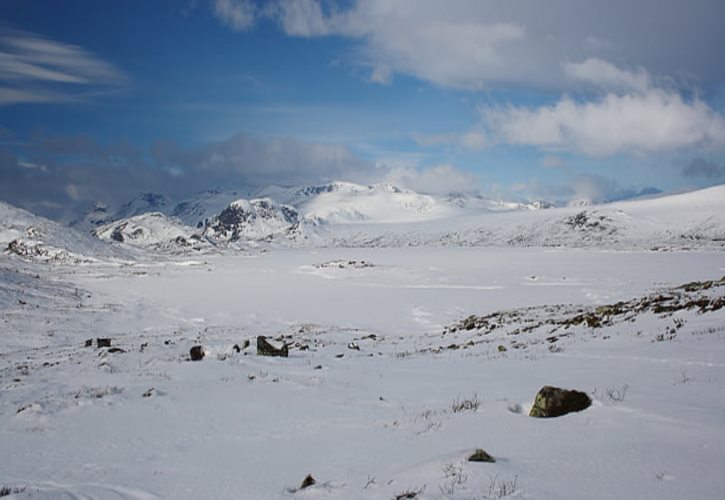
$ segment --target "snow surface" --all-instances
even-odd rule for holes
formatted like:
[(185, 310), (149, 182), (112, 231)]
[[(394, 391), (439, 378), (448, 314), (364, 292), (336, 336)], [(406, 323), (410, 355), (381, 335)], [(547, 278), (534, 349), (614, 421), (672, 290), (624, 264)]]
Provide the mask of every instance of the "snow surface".
[[(725, 344), (725, 308), (713, 309), (725, 299), (723, 237), (723, 189), (696, 193), (602, 206), (454, 217), (426, 222), (327, 224), (325, 238), (287, 247), (273, 246), (194, 254), (161, 252), (156, 248), (118, 255), (127, 246), (104, 243), (0, 203), (0, 242), (5, 246), (18, 238), (78, 253), (89, 261), (49, 261), (6, 252), (0, 254), (0, 435), (0, 485), (19, 490), (15, 498), (371, 498), (390, 499), (411, 490), (420, 498), (643, 498), (725, 498)], [(546, 384), (587, 391), (595, 402), (590, 409), (551, 420), (527, 417), (536, 392)], [(289, 344), (290, 358), (256, 356), (257, 334)], [(497, 317), (496, 329), (460, 326), (469, 315)], [(494, 464), (465, 461), (477, 447), (496, 457)], [(85, 346), (85, 341), (107, 336), (117, 350)], [(188, 361), (189, 349), (200, 344), (207, 354), (201, 362)], [(603, 324), (595, 326), (575, 318), (598, 311)], [(625, 314), (609, 317), (605, 305), (625, 303)], [(294, 492), (308, 473), (318, 481), (314, 486)], [(492, 231), (490, 239), (472, 239), (479, 227)], [(515, 234), (526, 235), (525, 244), (506, 241)], [(664, 306), (676, 299), (684, 306), (671, 311)], [(476, 409), (454, 411), (465, 400)]]

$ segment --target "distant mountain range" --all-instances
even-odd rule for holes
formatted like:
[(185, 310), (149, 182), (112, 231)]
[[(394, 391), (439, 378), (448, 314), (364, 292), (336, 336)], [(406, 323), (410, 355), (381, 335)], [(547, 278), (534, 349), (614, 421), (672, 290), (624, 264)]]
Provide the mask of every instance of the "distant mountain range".
[(0, 244), (5, 252), (37, 260), (83, 260), (84, 256), (103, 259), (136, 257), (139, 252), (185, 253), (252, 248), (268, 245), (287, 246), (410, 246), (433, 245), (486, 246), (563, 246), (621, 248), (644, 248), (725, 247), (725, 185), (685, 194), (645, 198), (602, 205), (579, 204), (566, 207), (556, 207), (546, 202), (525, 203), (496, 201), (465, 194), (433, 196), (399, 188), (391, 184), (361, 185), (344, 182), (334, 182), (320, 185), (297, 187), (270, 187), (258, 190), (244, 197), (239, 191), (211, 190), (177, 203), (157, 194), (144, 192), (115, 211), (97, 202), (83, 217), (72, 223), (70, 229), (6, 204), (0, 204)]

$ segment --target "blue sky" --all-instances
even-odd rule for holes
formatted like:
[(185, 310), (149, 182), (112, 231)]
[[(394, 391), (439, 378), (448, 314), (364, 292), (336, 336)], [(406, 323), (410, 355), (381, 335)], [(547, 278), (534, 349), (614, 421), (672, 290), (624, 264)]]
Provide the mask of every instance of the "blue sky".
[(721, 0), (652, 0), (599, 2), (566, 0), (502, 2), (496, 0), (408, 1), (219, 0), (127, 2), (4, 0), (0, 12), (0, 198), (59, 219), (97, 199), (116, 204), (141, 191), (159, 191), (177, 199), (209, 187), (253, 188), (265, 184), (313, 183), (336, 179), (364, 182), (391, 181), (423, 192), (474, 191), (503, 198), (608, 200), (627, 196), (649, 186), (673, 192), (725, 182), (725, 34), (720, 25), (725, 9)]

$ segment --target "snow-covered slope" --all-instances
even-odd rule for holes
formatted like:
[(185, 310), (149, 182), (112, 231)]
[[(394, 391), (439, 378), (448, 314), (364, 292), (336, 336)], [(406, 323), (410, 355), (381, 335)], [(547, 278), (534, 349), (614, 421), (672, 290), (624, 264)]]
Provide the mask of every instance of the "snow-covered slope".
[(100, 227), (93, 231), (93, 235), (105, 241), (122, 243), (141, 248), (168, 249), (185, 249), (189, 248), (200, 249), (208, 246), (205, 240), (192, 232), (191, 228), (187, 227), (159, 212), (150, 212), (117, 221)]
[(713, 248), (725, 248), (725, 185), (685, 194), (583, 207), (572, 207), (492, 213), (466, 214), (444, 219), (411, 224), (378, 225), (374, 224), (349, 224), (327, 229), (326, 236), (333, 246), (417, 246), (443, 245), (464, 246), (548, 246), (655, 249), (704, 247)]
[[(722, 252), (595, 252), (473, 248), (333, 249), (267, 252), (251, 258), (230, 254), (210, 255), (201, 266), (159, 262), (101, 270), (86, 267), (64, 275), (58, 268), (40, 278), (0, 266), (0, 417), (0, 487), (23, 491), (14, 498), (175, 499), (394, 499), (603, 499), (626, 498), (666, 500), (723, 498), (725, 477), (719, 472), (725, 460), (725, 291)], [(592, 407), (557, 418), (540, 419), (527, 416), (537, 393), (545, 384), (585, 391), (593, 401)], [(257, 334), (289, 349), (286, 359), (255, 355)], [(481, 447), (497, 460), (494, 464), (467, 461)], [(293, 493), (309, 473), (318, 483)], [(198, 345), (205, 357), (190, 362), (190, 350)], [(363, 261), (371, 265), (328, 265)]]
[(123, 257), (124, 254), (109, 247), (91, 236), (82, 233), (3, 202), (0, 203), (0, 255), (17, 255), (27, 260), (49, 262), (69, 263), (74, 262), (88, 262), (97, 258), (101, 259)]
[(241, 199), (234, 201), (217, 215), (204, 230), (204, 235), (211, 240), (225, 242), (232, 242), (242, 240), (255, 240), (270, 239), (276, 237), (286, 237), (292, 239), (298, 239), (303, 237), (298, 212), (292, 206), (280, 204), (268, 198), (247, 200)]

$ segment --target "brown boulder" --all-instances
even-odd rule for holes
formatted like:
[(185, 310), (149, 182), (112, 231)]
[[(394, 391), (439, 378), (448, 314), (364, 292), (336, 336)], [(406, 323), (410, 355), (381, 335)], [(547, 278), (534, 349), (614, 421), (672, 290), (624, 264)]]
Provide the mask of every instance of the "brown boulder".
[(577, 390), (568, 390), (550, 386), (544, 386), (537, 394), (529, 416), (533, 417), (542, 418), (558, 417), (573, 412), (579, 412), (589, 407), (592, 402), (591, 398), (585, 393)]

